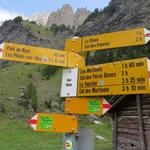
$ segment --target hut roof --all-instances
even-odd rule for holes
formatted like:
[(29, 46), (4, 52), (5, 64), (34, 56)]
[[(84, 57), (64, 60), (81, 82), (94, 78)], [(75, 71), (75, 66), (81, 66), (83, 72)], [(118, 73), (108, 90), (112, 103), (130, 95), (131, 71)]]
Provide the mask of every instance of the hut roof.
[(112, 105), (113, 106), (109, 109), (108, 113), (112, 113), (123, 107), (124, 105), (131, 101), (135, 100), (136, 96), (137, 95), (117, 95), (119, 96), (115, 96), (111, 98), (110, 102)]

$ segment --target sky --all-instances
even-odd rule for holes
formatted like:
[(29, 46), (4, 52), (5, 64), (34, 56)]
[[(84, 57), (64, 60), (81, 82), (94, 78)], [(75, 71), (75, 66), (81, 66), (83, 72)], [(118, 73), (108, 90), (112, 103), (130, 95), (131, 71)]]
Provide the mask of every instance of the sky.
[(4, 21), (9, 19), (13, 19), (15, 17), (19, 15), (30, 16), (34, 13), (37, 12), (50, 12), (55, 11), (60, 8), (65, 4), (69, 4), (73, 7), (74, 11), (78, 8), (79, 8), (83, 7), (81, 8), (88, 7), (86, 8), (92, 11), (96, 8), (103, 8), (109, 4), (110, 0), (0, 0), (0, 21)]

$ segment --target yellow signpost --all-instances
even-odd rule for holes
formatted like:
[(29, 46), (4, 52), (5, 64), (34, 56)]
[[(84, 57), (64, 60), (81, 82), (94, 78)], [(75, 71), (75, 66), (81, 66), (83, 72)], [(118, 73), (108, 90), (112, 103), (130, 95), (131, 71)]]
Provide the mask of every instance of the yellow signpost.
[(69, 52), (57, 50), (43, 48), (30, 46), (23, 45), (10, 43), (3, 43), (1, 46), (1, 53), (0, 57), (1, 59), (15, 61), (33, 63), (49, 65), (65, 67), (69, 67), (70, 68), (80, 66), (84, 66), (85, 64), (85, 62), (84, 57), (79, 55), (72, 52)]
[(147, 44), (150, 40), (150, 31), (144, 28), (138, 28), (140, 29), (125, 30), (127, 31), (114, 32), (106, 34), (95, 35), (93, 36), (89, 36), (81, 38), (77, 38), (69, 39), (66, 41), (66, 45), (65, 50), (67, 51), (71, 51), (79, 53), (80, 52), (89, 51), (102, 50), (116, 48), (130, 46), (142, 45)]
[(39, 113), (34, 116), (34, 117), (29, 120), (29, 124), (33, 127), (35, 131), (40, 132), (53, 132), (70, 133), (77, 133), (78, 131), (78, 124), (77, 117), (75, 116), (64, 115), (56, 114), (47, 114)]
[(96, 98), (92, 97), (94, 98), (66, 98), (65, 107), (65, 113), (68, 114), (88, 114), (103, 115), (108, 111), (111, 106), (106, 100), (107, 99), (101, 98)]
[(149, 74), (150, 68), (150, 61), (146, 58), (139, 58), (141, 59), (137, 59), (124, 61), (117, 62), (98, 65), (86, 67), (82, 67), (79, 69), (78, 84), (78, 96), (91, 96), (110, 95), (114, 95), (135, 94), (139, 94), (150, 93), (150, 82), (149, 77), (150, 79), (150, 72)]

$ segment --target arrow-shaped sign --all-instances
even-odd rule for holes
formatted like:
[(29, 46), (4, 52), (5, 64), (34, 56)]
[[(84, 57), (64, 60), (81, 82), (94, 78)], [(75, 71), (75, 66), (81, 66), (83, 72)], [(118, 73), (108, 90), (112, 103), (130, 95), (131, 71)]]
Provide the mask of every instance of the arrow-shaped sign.
[(47, 114), (39, 113), (37, 114), (28, 121), (28, 122), (35, 131), (40, 132), (53, 132), (70, 133), (77, 133), (78, 131), (78, 124), (77, 117), (75, 116), (64, 115), (54, 114)]
[(150, 40), (150, 31), (144, 28), (137, 28), (139, 29), (135, 29), (123, 31), (115, 32), (104, 34), (97, 35), (78, 38), (68, 39), (66, 42), (66, 51), (71, 51), (78, 52), (102, 50), (116, 48), (131, 46), (143, 45), (148, 43)]
[(67, 98), (65, 104), (65, 113), (70, 114), (87, 114), (104, 115), (111, 107), (111, 105), (105, 100), (107, 99), (101, 98), (96, 98), (92, 97), (94, 98)]
[(72, 52), (68, 52), (59, 50), (42, 48), (38, 47), (23, 45), (11, 43), (4, 43), (0, 45), (0, 59), (23, 62), (32, 63), (42, 64), (55, 66), (66, 67), (70, 67), (68, 68), (83, 66), (85, 65), (85, 61), (84, 57)]
[[(113, 95), (117, 95), (138, 94), (146, 94), (150, 93), (150, 60), (147, 58), (139, 58), (137, 59), (121, 61), (110, 63), (103, 64), (90, 66), (82, 67), (75, 69), (68, 69), (63, 71), (61, 94), (62, 97), (77, 97), (75, 96), (82, 97), (96, 96)], [(71, 70), (72, 74), (70, 75), (69, 71)], [(72, 78), (70, 77), (74, 77), (72, 81)], [(71, 79), (71, 80), (65, 80), (67, 79)], [(73, 93), (71, 92), (74, 91)]]

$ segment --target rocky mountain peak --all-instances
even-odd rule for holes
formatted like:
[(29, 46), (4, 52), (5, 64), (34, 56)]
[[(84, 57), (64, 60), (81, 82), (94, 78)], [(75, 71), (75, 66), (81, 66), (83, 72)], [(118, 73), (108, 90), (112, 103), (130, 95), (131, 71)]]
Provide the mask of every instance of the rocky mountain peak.
[(62, 6), (61, 11), (62, 12), (69, 12), (73, 13), (73, 8), (68, 4), (66, 4)]
[(85, 8), (78, 8), (74, 14), (73, 12), (73, 8), (68, 4), (66, 4), (62, 6), (63, 7), (54, 12), (42, 13), (34, 13), (31, 18), (30, 20), (32, 20), (36, 22), (37, 24), (42, 25), (46, 27), (50, 27), (54, 24), (59, 25), (65, 24), (64, 25), (72, 27), (75, 26), (75, 28), (76, 28), (84, 22), (87, 17), (88, 17), (91, 12)]
[(75, 28), (79, 27), (91, 13), (88, 9), (87, 11), (87, 8), (78, 8), (74, 15), (74, 24)]

